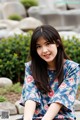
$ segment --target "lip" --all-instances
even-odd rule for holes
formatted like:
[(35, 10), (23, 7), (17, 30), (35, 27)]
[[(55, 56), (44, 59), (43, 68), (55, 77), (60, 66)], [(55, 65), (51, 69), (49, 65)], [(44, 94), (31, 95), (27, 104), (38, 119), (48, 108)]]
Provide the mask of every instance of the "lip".
[(46, 55), (43, 56), (47, 59), (50, 58), (50, 54), (48, 54)]

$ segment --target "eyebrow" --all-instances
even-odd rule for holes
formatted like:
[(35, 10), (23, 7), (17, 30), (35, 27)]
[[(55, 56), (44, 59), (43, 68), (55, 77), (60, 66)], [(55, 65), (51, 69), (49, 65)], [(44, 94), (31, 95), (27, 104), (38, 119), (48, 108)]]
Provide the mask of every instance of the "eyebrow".
[(41, 44), (36, 44), (36, 46), (37, 46)]
[[(36, 43), (36, 45), (41, 45), (38, 43)], [(46, 43), (50, 41), (48, 41), (43, 42)]]

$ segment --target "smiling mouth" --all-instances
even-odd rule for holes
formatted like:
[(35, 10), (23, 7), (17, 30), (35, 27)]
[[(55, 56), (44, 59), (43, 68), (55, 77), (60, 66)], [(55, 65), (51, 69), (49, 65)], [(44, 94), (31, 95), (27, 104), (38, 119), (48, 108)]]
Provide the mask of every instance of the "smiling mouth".
[(48, 59), (50, 56), (50, 54), (46, 55), (43, 56)]

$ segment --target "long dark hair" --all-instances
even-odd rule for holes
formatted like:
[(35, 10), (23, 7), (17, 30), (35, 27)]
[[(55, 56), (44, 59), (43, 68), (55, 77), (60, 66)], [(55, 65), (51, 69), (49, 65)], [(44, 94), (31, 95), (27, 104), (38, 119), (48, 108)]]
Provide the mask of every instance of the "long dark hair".
[(32, 62), (31, 61), (31, 66), (32, 74), (34, 78), (36, 86), (37, 86), (40, 91), (46, 93), (50, 92), (51, 88), (49, 84), (49, 77), (47, 71), (47, 64), (42, 58), (41, 59), (37, 53), (36, 43), (40, 37), (44, 37), (43, 38), (51, 43), (54, 42), (59, 45), (57, 48), (58, 50), (56, 58), (56, 74), (54, 79), (58, 78), (58, 84), (60, 85), (62, 83), (63, 79), (63, 61), (64, 59), (68, 59), (68, 57), (65, 52), (64, 49), (61, 39), (60, 35), (59, 34), (56, 29), (49, 25), (44, 25), (37, 27), (34, 31), (31, 39), (30, 50), (30, 54)]

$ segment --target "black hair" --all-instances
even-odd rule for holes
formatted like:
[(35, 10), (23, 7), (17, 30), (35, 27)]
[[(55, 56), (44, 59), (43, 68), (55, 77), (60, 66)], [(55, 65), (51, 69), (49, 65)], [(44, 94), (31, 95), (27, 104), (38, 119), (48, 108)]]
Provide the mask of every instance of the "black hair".
[(60, 85), (62, 83), (63, 79), (63, 60), (65, 59), (69, 59), (64, 50), (64, 49), (61, 38), (57, 30), (53, 27), (49, 25), (43, 25), (38, 27), (34, 30), (34, 31), (32, 35), (30, 47), (30, 51), (31, 61), (32, 61), (31, 63), (31, 67), (33, 78), (34, 76), (35, 83), (38, 89), (42, 92), (46, 93), (50, 92), (51, 88), (49, 84), (49, 77), (47, 71), (47, 64), (42, 58), (41, 59), (37, 53), (37, 51), (36, 44), (39, 38), (42, 37), (46, 40), (47, 40), (51, 43), (56, 42), (54, 43), (60, 45), (57, 48), (58, 51), (56, 57), (56, 74), (54, 79), (56, 79), (57, 77), (58, 81), (58, 85)]

